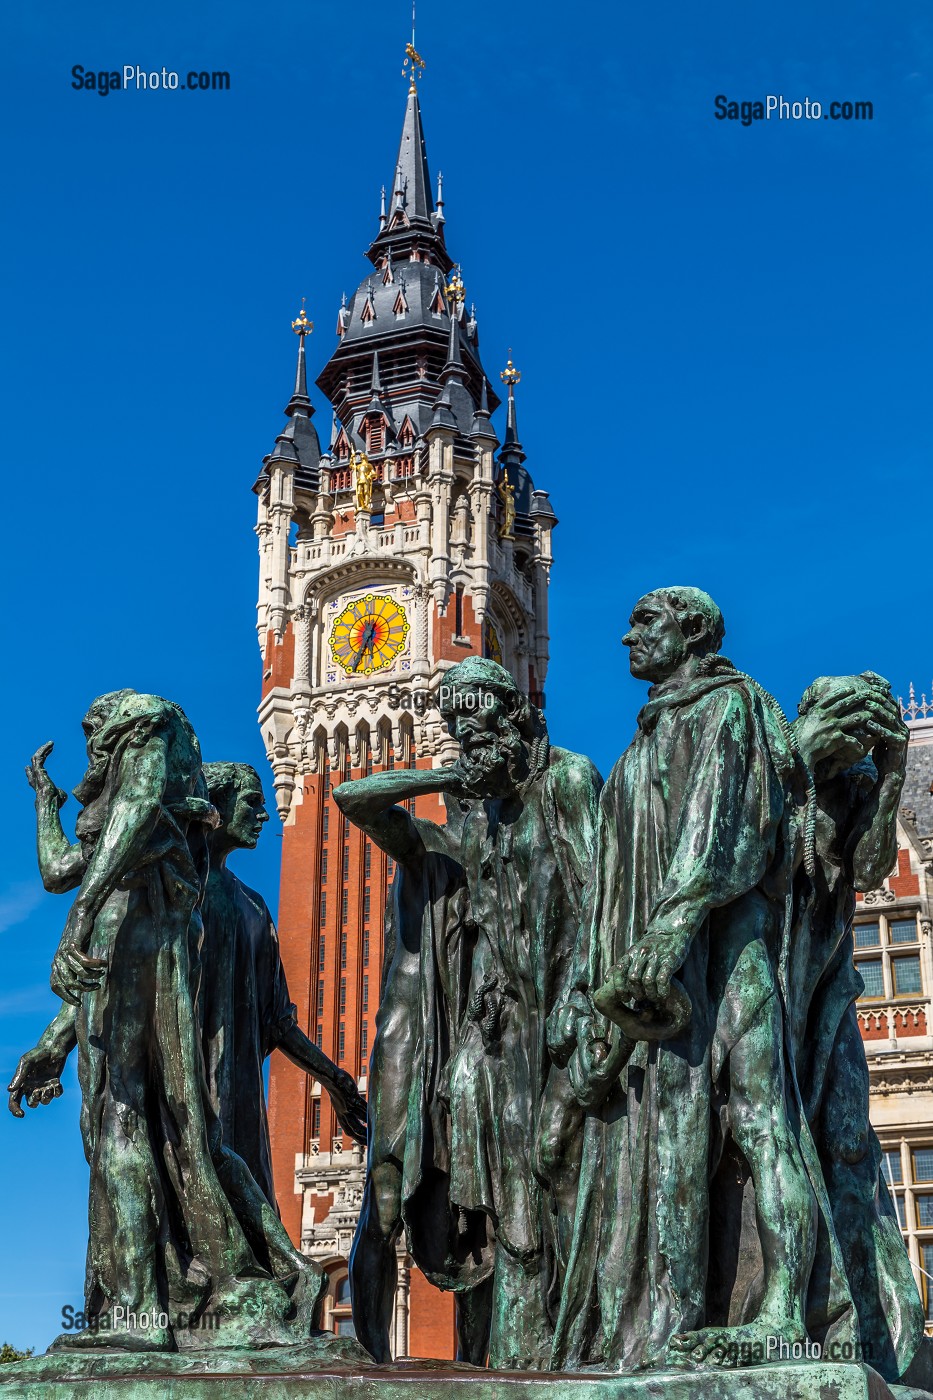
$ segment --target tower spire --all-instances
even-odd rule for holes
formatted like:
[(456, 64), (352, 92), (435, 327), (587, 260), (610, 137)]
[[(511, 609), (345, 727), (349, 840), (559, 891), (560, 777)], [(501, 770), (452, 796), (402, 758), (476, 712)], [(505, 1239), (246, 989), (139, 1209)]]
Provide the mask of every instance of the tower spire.
[(430, 197), (431, 189), (416, 83), (424, 68), (424, 61), (411, 43), (406, 46), (406, 57), (403, 71), (410, 79), (407, 104), (396, 165), (395, 198), (393, 202), (393, 217), (398, 209), (403, 209), (409, 223), (424, 220), (430, 225), (431, 205)]
[(439, 206), (435, 208), (416, 82), (423, 72), (424, 62), (411, 43), (407, 46), (403, 73), (410, 79), (402, 130), (385, 210), (381, 206), (378, 231), (367, 253), (369, 260), (379, 267), (387, 247), (391, 246), (399, 261), (408, 261), (411, 254), (417, 254), (412, 260), (421, 261), (430, 248), (430, 261), (446, 272), (451, 264), (445, 245), (442, 181), (438, 183)]
[(452, 378), (464, 379), (464, 367), (460, 347), (460, 334), (459, 321), (455, 310), (452, 305), (451, 310), (447, 358), (440, 375), (440, 382), (445, 383)]
[(308, 394), (305, 349), (305, 337), (313, 331), (313, 322), (307, 318), (305, 307), (305, 298), (302, 296), (302, 306), (298, 317), (291, 323), (293, 331), (299, 338), (299, 345), (295, 384), (293, 393), (285, 412), (290, 417), (301, 409), (308, 417), (313, 410)]
[(479, 404), (475, 411), (471, 427), (471, 435), (475, 438), (487, 438), (492, 440), (494, 445), (497, 441), (496, 435), (491, 426), (490, 420), (491, 416), (489, 407), (487, 379), (484, 372), (482, 378)]
[(460, 318), (465, 295), (464, 285), (460, 273), (460, 267), (455, 266), (450, 283), (445, 289), (449, 307), (450, 320), (447, 358), (440, 376), (440, 382), (446, 385), (452, 377), (462, 381), (464, 376), (464, 368), (460, 346)]
[(526, 458), (517, 433), (517, 419), (514, 390), (516, 384), (521, 381), (521, 372), (515, 368), (512, 359), (510, 346), (507, 367), (500, 372), (500, 378), (508, 387), (507, 420), (505, 438), (499, 460), (506, 466), (513, 464), (520, 465)]
[[(264, 459), (263, 472), (254, 489), (262, 489), (262, 482), (269, 482), (271, 472), (283, 466), (296, 472), (295, 483), (301, 489), (314, 491), (318, 488), (321, 455), (319, 439), (311, 419), (314, 411), (307, 389), (307, 376), (305, 350), (305, 337), (313, 331), (313, 324), (307, 317), (304, 297), (298, 318), (291, 322), (293, 332), (300, 337), (293, 393), (284, 411), (288, 421), (276, 438), (272, 453)], [(281, 624), (284, 614), (278, 614), (278, 623)]]

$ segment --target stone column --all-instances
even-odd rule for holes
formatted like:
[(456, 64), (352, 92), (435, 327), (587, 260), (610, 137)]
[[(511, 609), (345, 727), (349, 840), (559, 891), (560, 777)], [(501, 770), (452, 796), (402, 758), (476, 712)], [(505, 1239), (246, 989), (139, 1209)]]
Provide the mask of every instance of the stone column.
[(412, 1261), (403, 1247), (397, 1249), (398, 1269), (394, 1324), (393, 1357), (397, 1359), (409, 1354), (410, 1274)]
[(294, 675), (293, 680), (295, 687), (303, 690), (307, 688), (310, 680), (311, 608), (306, 601), (292, 612), (292, 622), (295, 634)]

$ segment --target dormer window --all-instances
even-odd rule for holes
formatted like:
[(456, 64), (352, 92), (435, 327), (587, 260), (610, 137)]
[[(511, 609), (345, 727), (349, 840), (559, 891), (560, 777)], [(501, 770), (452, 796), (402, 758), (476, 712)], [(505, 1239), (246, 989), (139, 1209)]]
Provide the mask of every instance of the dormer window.
[(406, 416), (399, 433), (399, 441), (400, 445), (407, 448), (411, 447), (415, 439), (415, 431), (410, 417)]
[(367, 453), (382, 453), (385, 448), (385, 420), (380, 416), (373, 415), (366, 420), (366, 431)]

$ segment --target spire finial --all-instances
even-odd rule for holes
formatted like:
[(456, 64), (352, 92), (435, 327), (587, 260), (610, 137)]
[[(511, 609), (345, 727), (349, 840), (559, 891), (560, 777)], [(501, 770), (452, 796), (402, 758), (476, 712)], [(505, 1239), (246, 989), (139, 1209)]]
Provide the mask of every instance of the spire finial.
[(386, 221), (386, 188), (384, 184), (381, 187), (380, 215), (379, 217), (380, 231), (385, 228)]
[(307, 415), (313, 412), (308, 398), (305, 347), (305, 337), (313, 331), (313, 323), (307, 318), (305, 306), (306, 299), (302, 296), (302, 306), (299, 315), (291, 324), (294, 333), (299, 336), (299, 346), (294, 391), (285, 412), (291, 417), (297, 412)]
[(509, 397), (513, 397), (515, 384), (519, 383), (521, 379), (521, 372), (514, 367), (511, 357), (513, 348), (509, 347), (507, 365), (505, 369), (500, 372), (500, 379), (508, 385)]
[(313, 331), (313, 322), (309, 321), (306, 315), (305, 304), (306, 298), (302, 297), (302, 306), (298, 318), (291, 323), (292, 328), (294, 332), (301, 337), (301, 343), (303, 348), (304, 337)]
[(425, 66), (425, 61), (415, 48), (415, 6), (413, 2), (412, 13), (412, 39), (406, 46), (402, 69), (402, 76), (409, 79), (409, 94), (416, 94), (416, 81), (421, 79)]
[(517, 417), (514, 391), (515, 385), (521, 381), (521, 372), (515, 368), (511, 357), (512, 351), (510, 346), (506, 368), (500, 372), (500, 378), (508, 387), (507, 417), (506, 430), (501, 461), (510, 463), (514, 460), (519, 466), (525, 458), (520, 446), (517, 428)]

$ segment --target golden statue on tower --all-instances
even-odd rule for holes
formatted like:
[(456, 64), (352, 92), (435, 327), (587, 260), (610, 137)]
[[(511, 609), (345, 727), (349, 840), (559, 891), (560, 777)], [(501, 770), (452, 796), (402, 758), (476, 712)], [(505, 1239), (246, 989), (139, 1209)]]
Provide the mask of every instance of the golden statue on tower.
[(509, 483), (508, 470), (505, 469), (502, 477), (496, 488), (502, 503), (502, 513), (499, 531), (499, 539), (514, 538), (515, 506), (514, 500), (515, 486)]
[(354, 456), (352, 464), (353, 469), (356, 504), (357, 509), (368, 511), (372, 510), (373, 483), (376, 478), (376, 471), (366, 454), (358, 451)]

